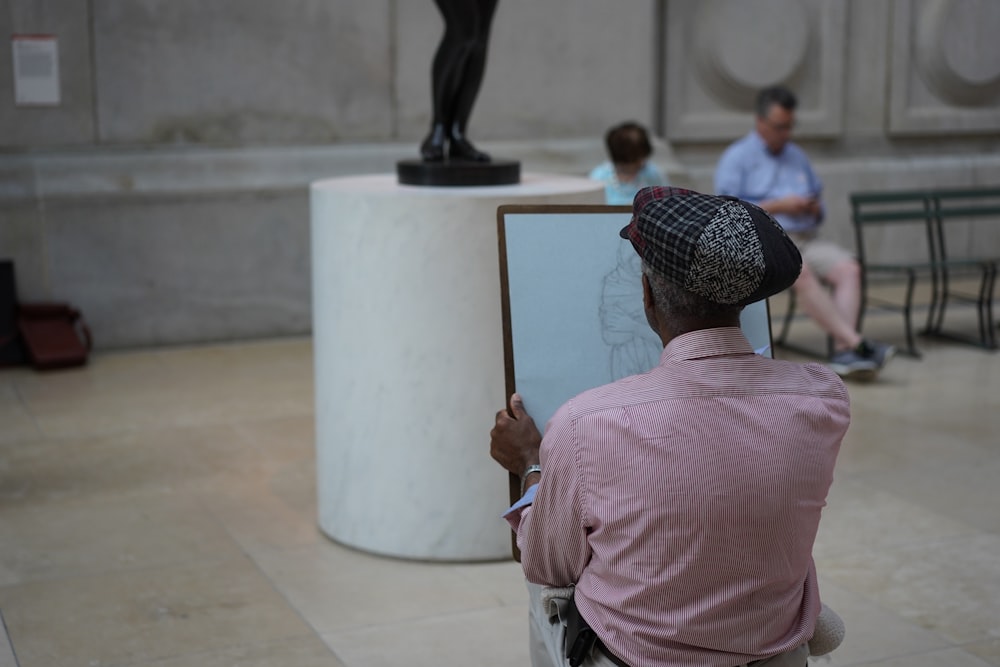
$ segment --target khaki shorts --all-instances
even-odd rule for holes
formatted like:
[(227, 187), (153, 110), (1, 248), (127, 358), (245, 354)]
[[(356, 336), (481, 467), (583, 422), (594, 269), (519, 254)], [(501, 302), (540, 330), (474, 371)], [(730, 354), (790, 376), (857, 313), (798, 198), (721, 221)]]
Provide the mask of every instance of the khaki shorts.
[[(544, 608), (541, 598), (543, 586), (526, 582), (529, 593), (529, 650), (532, 667), (555, 667), (567, 664), (564, 647), (566, 629), (560, 616), (550, 616), (550, 609)], [(806, 667), (810, 649), (807, 643), (792, 650), (763, 660), (748, 663), (754, 667)], [(583, 667), (617, 667), (618, 663), (613, 660), (601, 649), (595, 648), (582, 663)]]
[(815, 234), (789, 233), (789, 237), (794, 241), (801, 254), (805, 265), (821, 278), (827, 276), (837, 264), (847, 261), (854, 261), (855, 257), (845, 249), (835, 243), (818, 239)]

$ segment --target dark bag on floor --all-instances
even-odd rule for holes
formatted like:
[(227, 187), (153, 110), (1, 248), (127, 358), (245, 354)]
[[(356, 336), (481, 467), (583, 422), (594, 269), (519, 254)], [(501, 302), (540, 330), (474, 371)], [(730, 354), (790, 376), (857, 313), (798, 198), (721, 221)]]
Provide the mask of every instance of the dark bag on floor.
[(50, 369), (77, 366), (85, 364), (92, 345), (91, 334), (79, 311), (65, 303), (23, 303), (18, 305), (18, 327), (30, 362), (37, 369)]

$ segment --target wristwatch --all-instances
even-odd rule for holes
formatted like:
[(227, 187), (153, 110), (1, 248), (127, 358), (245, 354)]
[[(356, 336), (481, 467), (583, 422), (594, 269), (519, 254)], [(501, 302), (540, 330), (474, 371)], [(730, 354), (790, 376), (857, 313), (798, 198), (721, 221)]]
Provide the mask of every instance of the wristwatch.
[(527, 467), (521, 476), (521, 495), (523, 496), (526, 489), (526, 482), (529, 475), (533, 473), (541, 473), (542, 469), (539, 464), (532, 464)]

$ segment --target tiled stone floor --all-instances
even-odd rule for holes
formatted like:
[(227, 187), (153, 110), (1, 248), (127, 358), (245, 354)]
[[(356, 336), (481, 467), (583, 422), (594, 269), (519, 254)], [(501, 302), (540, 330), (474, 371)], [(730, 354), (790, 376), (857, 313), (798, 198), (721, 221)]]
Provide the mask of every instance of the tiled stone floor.
[[(316, 529), (311, 342), (306, 338), (97, 354), (86, 368), (42, 374), (26, 368), (0, 369), (0, 606), (13, 652), (0, 640), (0, 667), (144, 667), (350, 667), (480, 665), (485, 667), (527, 665), (526, 605), (519, 569), (514, 562), (471, 564), (420, 563), (373, 556), (334, 544)], [(853, 417), (815, 551), (824, 599), (844, 617), (849, 633), (841, 649), (817, 664), (934, 667), (1000, 666), (1000, 356), (961, 344), (924, 342), (924, 360), (896, 359), (875, 385), (851, 385)]]

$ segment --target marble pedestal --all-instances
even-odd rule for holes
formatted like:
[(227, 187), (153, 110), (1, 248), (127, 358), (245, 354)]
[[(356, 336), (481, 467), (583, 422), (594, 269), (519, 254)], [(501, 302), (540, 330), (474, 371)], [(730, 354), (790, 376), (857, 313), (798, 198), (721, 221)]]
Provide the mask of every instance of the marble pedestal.
[(494, 560), (510, 556), (510, 532), (500, 516), (508, 500), (508, 475), (489, 458), (488, 441), (495, 414), (505, 401), (496, 211), (503, 204), (603, 204), (603, 186), (589, 179), (528, 173), (513, 186), (434, 188), (398, 185), (393, 174), (319, 180), (311, 185), (312, 282), (319, 527), (336, 542), (379, 554), (426, 560)]

